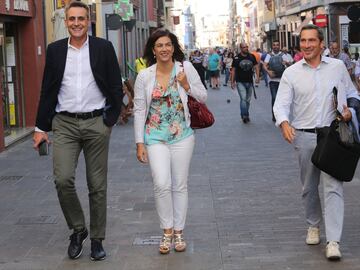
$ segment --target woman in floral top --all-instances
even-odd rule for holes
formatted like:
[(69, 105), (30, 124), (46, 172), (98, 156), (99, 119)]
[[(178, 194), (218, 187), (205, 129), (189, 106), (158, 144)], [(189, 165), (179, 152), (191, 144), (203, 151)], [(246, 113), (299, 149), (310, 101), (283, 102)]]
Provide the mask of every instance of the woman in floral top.
[(188, 174), (195, 141), (194, 132), (190, 126), (190, 116), (187, 104), (187, 98), (189, 94), (199, 101), (204, 103), (207, 97), (207, 93), (195, 69), (190, 62), (186, 61), (182, 64), (185, 57), (176, 36), (167, 30), (160, 29), (154, 32), (149, 38), (145, 47), (144, 55), (149, 67), (141, 71), (137, 77), (135, 84), (134, 111), (135, 121), (134, 126), (138, 160), (143, 163), (149, 162), (153, 178), (155, 203), (160, 222), (160, 226), (163, 231), (163, 235), (159, 248), (160, 254), (169, 254), (173, 243), (175, 251), (181, 252), (187, 248), (183, 236), (188, 204), (188, 193), (187, 188)]

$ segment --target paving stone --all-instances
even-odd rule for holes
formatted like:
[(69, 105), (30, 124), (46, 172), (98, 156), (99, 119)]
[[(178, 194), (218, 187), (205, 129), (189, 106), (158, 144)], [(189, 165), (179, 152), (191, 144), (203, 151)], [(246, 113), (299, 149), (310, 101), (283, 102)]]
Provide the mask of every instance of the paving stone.
[[(90, 241), (85, 242), (83, 255), (77, 260), (69, 260), (67, 256), (68, 237), (72, 233), (67, 227), (58, 202), (52, 174), (52, 156), (41, 157), (33, 150), (30, 138), (0, 154), (0, 270), (98, 270), (140, 270), (144, 269), (183, 270), (300, 270), (308, 269), (325, 270), (331, 269), (358, 270), (360, 263), (360, 196), (360, 172), (358, 167), (354, 181), (344, 184), (345, 204), (345, 219), (341, 247), (344, 259), (336, 264), (325, 260), (325, 242), (324, 227), (321, 223), (321, 245), (309, 246), (305, 244), (306, 228), (297, 160), (292, 146), (284, 141), (280, 133), (271, 120), (270, 99), (269, 89), (262, 86), (257, 91), (258, 99), (251, 102), (250, 116), (252, 121), (246, 125), (241, 123), (239, 113), (239, 98), (225, 87), (218, 91), (209, 90), (208, 105), (216, 117), (215, 125), (207, 130), (196, 130), (196, 143), (189, 176), (189, 207), (184, 235), (188, 245), (186, 253), (171, 252), (167, 257), (159, 254), (157, 245), (162, 233), (160, 229), (153, 196), (153, 185), (149, 166), (140, 164), (136, 159), (132, 118), (127, 125), (114, 127), (110, 143), (108, 182), (107, 234), (103, 243), (108, 257), (102, 262), (90, 262)], [(89, 211), (84, 159), (81, 155), (76, 176), (76, 187), (85, 212), (87, 223), (89, 227)], [(230, 104), (225, 101), (231, 99)]]

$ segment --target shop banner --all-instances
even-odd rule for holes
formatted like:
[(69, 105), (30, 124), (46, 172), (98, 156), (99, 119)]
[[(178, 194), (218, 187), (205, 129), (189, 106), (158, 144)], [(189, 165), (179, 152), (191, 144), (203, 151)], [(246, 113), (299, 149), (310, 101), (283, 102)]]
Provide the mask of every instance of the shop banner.
[(16, 16), (33, 17), (34, 13), (34, 1), (36, 0), (1, 0), (0, 3), (0, 14), (12, 16)]

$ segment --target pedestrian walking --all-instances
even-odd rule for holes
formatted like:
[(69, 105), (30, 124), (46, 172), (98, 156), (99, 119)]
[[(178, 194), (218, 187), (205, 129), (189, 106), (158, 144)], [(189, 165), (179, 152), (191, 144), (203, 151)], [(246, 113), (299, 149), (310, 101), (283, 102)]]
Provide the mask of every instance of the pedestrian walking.
[(230, 50), (225, 57), (224, 59), (225, 67), (225, 81), (224, 86), (228, 86), (227, 85), (229, 81), (229, 79), (231, 83), (231, 77), (230, 79), (232, 65), (234, 55), (233, 54)]
[[(335, 119), (335, 110), (333, 102), (333, 87), (338, 88), (338, 97), (344, 97), (338, 100), (346, 100), (346, 97), (358, 97), (344, 64), (339, 60), (321, 56), (324, 43), (324, 37), (321, 29), (314, 25), (308, 25), (303, 27), (300, 33), (300, 45), (304, 58), (285, 70), (280, 82), (279, 89), (274, 106), (274, 112), (276, 119), (276, 125), (280, 126), (282, 134), (285, 140), (293, 145), (299, 160), (300, 170), (300, 178), (302, 185), (302, 196), (305, 209), (305, 218), (309, 227), (306, 239), (307, 245), (315, 245), (320, 243), (320, 232), (319, 228), (322, 217), (322, 209), (319, 194), (319, 184), (321, 179), (324, 190), (324, 214), (326, 241), (326, 257), (330, 260), (337, 260), (341, 258), (340, 248), (339, 244), (343, 228), (344, 208), (343, 187), (342, 182), (321, 171), (312, 164), (311, 157), (317, 143), (316, 129), (327, 126)], [(339, 103), (343, 106), (342, 115), (344, 120), (349, 121), (353, 117), (347, 105)]]
[(253, 74), (255, 68), (256, 78), (256, 83), (259, 83), (259, 66), (254, 55), (249, 52), (247, 43), (240, 43), (240, 53), (234, 57), (232, 64), (231, 85), (232, 89), (237, 88), (240, 98), (240, 113), (242, 121), (246, 124), (246, 123), (250, 122), (249, 111), (253, 87)]
[(33, 138), (35, 150), (39, 148), (39, 144), (43, 141), (50, 142), (47, 132), (53, 130), (53, 160), (55, 183), (60, 204), (68, 226), (73, 231), (68, 249), (68, 256), (72, 259), (79, 258), (83, 250), (83, 244), (88, 235), (84, 214), (75, 187), (75, 173), (80, 152), (83, 151), (86, 163), (87, 181), (89, 192), (91, 252), (91, 260), (103, 260), (106, 255), (101, 242), (105, 239), (106, 216), (106, 209), (108, 150), (111, 128), (119, 118), (122, 96), (122, 86), (120, 70), (112, 43), (102, 39), (88, 36), (87, 32), (90, 21), (88, 6), (80, 1), (72, 1), (65, 9), (66, 18), (65, 23), (71, 37), (52, 43), (48, 46), (40, 100), (37, 115), (35, 132)]
[(155, 204), (163, 234), (159, 247), (159, 253), (168, 255), (174, 242), (174, 250), (180, 252), (186, 250), (186, 244), (183, 235), (188, 204), (188, 194), (187, 185), (189, 168), (195, 141), (194, 131), (190, 126), (190, 117), (187, 103), (188, 95), (192, 96), (200, 102), (206, 102), (207, 92), (203, 85), (197, 72), (190, 62), (184, 61), (185, 57), (176, 36), (167, 30), (159, 29), (150, 36), (145, 46), (144, 57), (150, 66), (139, 74), (135, 83), (134, 118), (135, 139), (137, 150), (137, 159), (143, 163), (149, 163), (153, 179)]
[(203, 65), (204, 58), (200, 50), (196, 50), (194, 53), (194, 54), (191, 61), (194, 67), (198, 73), (201, 80), (201, 81), (206, 89), (207, 89), (207, 87), (205, 81), (205, 68)]
[[(269, 76), (269, 86), (271, 94), (271, 109), (273, 107), (278, 90), (281, 77), (287, 66), (289, 66), (291, 63), (288, 62), (289, 59), (287, 57), (284, 53), (280, 51), (280, 42), (276, 39), (272, 44), (272, 52), (268, 54), (265, 59), (263, 67)], [(272, 121), (275, 122), (276, 120), (274, 115), (273, 108), (272, 110)]]
[(339, 44), (336, 42), (332, 42), (330, 46), (330, 53), (331, 51), (330, 57), (333, 58), (341, 60), (345, 65), (350, 75), (352, 74), (352, 70), (353, 66), (350, 59), (349, 55), (344, 52), (342, 52), (341, 53)]
[(221, 63), (221, 59), (219, 55), (214, 49), (210, 48), (210, 53), (208, 59), (208, 69), (210, 73), (210, 77), (211, 85), (212, 89), (219, 89), (220, 85), (220, 73)]

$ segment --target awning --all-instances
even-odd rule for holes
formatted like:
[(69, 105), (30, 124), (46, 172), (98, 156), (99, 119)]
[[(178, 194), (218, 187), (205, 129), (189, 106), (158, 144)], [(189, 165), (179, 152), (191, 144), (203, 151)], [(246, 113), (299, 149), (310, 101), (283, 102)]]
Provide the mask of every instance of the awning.
[(309, 16), (308, 18), (307, 16), (295, 30), (292, 34), (294, 36), (299, 36), (302, 28), (306, 25), (308, 25), (312, 19), (313, 18)]

